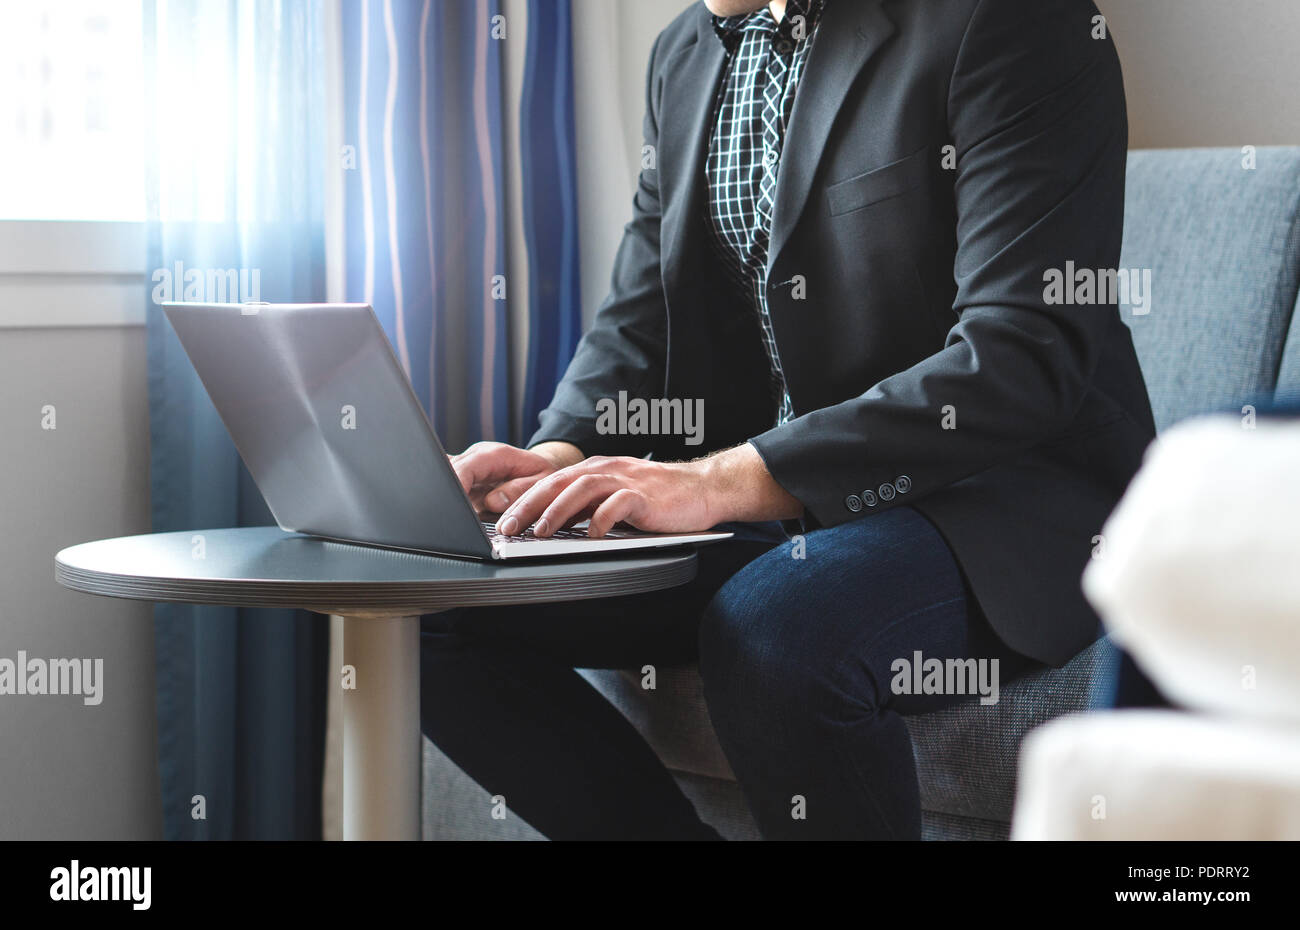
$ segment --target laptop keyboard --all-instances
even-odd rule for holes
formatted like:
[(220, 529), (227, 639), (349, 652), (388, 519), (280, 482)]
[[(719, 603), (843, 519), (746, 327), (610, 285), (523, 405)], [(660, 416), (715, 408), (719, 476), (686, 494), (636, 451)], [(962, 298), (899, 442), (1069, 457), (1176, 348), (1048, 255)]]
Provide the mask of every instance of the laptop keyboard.
[[(548, 537), (537, 537), (530, 525), (522, 534), (510, 536), (501, 533), (497, 531), (493, 522), (481, 521), (484, 530), (491, 542), (501, 541), (506, 543), (526, 541), (537, 542), (546, 542), (552, 540), (586, 540), (590, 538), (585, 529), (576, 528), (558, 530)], [(625, 537), (627, 534), (610, 531), (604, 538), (613, 539)]]

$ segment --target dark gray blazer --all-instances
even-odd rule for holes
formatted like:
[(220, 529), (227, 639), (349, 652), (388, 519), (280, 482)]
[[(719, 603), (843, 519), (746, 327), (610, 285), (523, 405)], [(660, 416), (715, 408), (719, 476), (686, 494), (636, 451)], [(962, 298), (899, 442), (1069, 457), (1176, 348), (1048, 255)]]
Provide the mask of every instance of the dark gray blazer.
[[(1058, 666), (1097, 636), (1097, 618), (1081, 595), (1079, 581), (1103, 521), (1135, 471), (1155, 428), (1133, 344), (1112, 300), (1088, 305), (1048, 302), (1044, 274), (1051, 269), (1115, 269), (1120, 256), (1127, 140), (1126, 107), (1119, 62), (1111, 39), (1094, 38), (1096, 9), (1089, 0), (829, 0), (791, 116), (779, 176), (770, 248), (770, 304), (775, 334), (797, 419), (773, 430), (766, 361), (753, 312), (730, 288), (709, 239), (703, 160), (725, 54), (702, 3), (695, 3), (659, 35), (650, 58), (644, 131), (656, 163), (642, 172), (606, 299), (529, 444), (564, 439), (587, 453), (686, 458), (751, 439), (779, 483), (805, 504), (808, 528), (831, 527), (907, 503), (927, 515), (946, 537), (993, 627), (1011, 648)], [(705, 445), (685, 446), (681, 438), (599, 434), (595, 403), (622, 390), (632, 397), (704, 399)]]

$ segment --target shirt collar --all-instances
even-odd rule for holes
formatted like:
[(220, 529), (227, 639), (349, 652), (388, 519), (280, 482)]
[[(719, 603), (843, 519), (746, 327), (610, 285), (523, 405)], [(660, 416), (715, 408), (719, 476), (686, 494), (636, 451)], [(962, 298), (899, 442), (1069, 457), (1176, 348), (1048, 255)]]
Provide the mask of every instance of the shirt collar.
[[(773, 42), (779, 38), (790, 39), (796, 43), (809, 37), (825, 0), (787, 0), (785, 14), (778, 25), (767, 6), (751, 13), (722, 17), (714, 15), (712, 21), (714, 30), (729, 52), (733, 52), (740, 41), (744, 32), (751, 30), (764, 30), (770, 32)], [(800, 39), (793, 39), (792, 34), (799, 16), (804, 17)]]

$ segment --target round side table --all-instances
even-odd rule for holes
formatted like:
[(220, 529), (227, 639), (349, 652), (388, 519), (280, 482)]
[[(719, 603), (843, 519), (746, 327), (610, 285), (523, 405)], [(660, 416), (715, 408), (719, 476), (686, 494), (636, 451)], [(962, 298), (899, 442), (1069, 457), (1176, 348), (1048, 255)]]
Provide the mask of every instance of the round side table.
[(598, 558), (508, 562), (479, 562), (329, 541), (265, 526), (140, 535), (95, 541), (66, 548), (55, 556), (55, 580), (68, 588), (97, 595), (153, 601), (252, 607), (297, 608), (344, 617), (344, 663), (355, 668), (355, 687), (343, 690), (344, 839), (419, 839), (420, 831), (419, 615), (459, 607), (537, 603), (644, 593), (685, 583), (696, 575), (694, 550), (616, 553)]

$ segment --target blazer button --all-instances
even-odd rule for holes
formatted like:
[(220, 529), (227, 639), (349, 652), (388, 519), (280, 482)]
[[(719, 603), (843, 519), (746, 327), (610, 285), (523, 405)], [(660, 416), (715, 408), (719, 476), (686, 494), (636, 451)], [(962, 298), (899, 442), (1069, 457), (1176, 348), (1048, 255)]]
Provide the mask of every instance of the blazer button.
[(893, 485), (899, 494), (904, 494), (910, 491), (912, 487), (912, 482), (909, 476), (903, 475), (896, 478)]
[(846, 497), (844, 502), (847, 509), (854, 513), (861, 511), (863, 507), (863, 501), (855, 494), (851, 494)]
[(878, 500), (876, 493), (870, 490), (866, 490), (862, 492), (862, 498), (865, 504), (869, 507), (876, 507)]
[(893, 484), (887, 482), (882, 484), (878, 489), (878, 493), (881, 500), (887, 502), (893, 500), (896, 494)]

